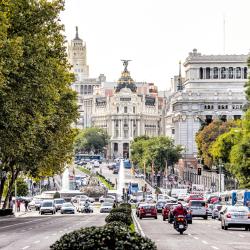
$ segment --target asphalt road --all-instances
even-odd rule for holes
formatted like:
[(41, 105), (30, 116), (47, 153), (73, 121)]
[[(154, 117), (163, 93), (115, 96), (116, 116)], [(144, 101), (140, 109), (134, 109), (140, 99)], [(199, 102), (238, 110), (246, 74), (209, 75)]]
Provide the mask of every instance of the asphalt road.
[(137, 219), (139, 227), (146, 236), (154, 241), (157, 245), (158, 250), (178, 250), (182, 249), (189, 250), (234, 250), (241, 250), (250, 249), (250, 232), (242, 229), (234, 229), (222, 230), (219, 221), (210, 219), (207, 220), (196, 218), (193, 219), (193, 224), (189, 224), (187, 231), (185, 231), (183, 235), (181, 235), (173, 229), (173, 225), (168, 223), (167, 221), (163, 221), (160, 213), (157, 220), (153, 218), (141, 219), (143, 220)]
[(73, 231), (82, 227), (101, 226), (105, 224), (104, 220), (107, 214), (76, 214), (74, 215), (60, 215), (56, 216), (48, 215), (33, 217), (25, 217), (0, 219), (0, 249), (7, 250), (16, 250), (20, 249), (25, 250), (25, 249), (36, 250), (46, 250), (57, 240), (66, 233)]

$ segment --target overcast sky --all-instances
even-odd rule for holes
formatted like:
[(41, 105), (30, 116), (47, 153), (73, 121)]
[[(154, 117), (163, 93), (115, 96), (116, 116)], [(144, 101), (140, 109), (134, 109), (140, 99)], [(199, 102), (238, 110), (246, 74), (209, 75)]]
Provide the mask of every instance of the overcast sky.
[(178, 73), (178, 60), (184, 61), (190, 51), (195, 48), (203, 54), (223, 54), (223, 16), (225, 16), (226, 44), (225, 48), (226, 54), (248, 54), (250, 47), (250, 34), (249, 30), (250, 22), (250, 0), (127, 0), (66, 0), (66, 6), (61, 18), (65, 27), (67, 39), (72, 40), (75, 35), (75, 26), (79, 26), (79, 35), (87, 44), (87, 58), (91, 77), (97, 77), (100, 73), (104, 73), (110, 82), (118, 79), (123, 68), (120, 59), (129, 59), (133, 60), (128, 67), (134, 80), (141, 81), (154, 82), (162, 91), (170, 86), (170, 79)]

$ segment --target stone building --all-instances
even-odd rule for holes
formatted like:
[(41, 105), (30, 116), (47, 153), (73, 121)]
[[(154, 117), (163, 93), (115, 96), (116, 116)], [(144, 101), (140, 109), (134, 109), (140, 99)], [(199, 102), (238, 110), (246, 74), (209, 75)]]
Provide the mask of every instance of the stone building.
[(224, 120), (241, 118), (243, 112), (242, 108), (246, 103), (246, 99), (244, 91), (244, 85), (247, 80), (248, 71), (247, 64), (248, 55), (203, 55), (195, 49), (189, 55), (184, 62), (185, 74), (184, 80), (181, 76), (175, 78), (175, 83), (173, 86), (178, 86), (169, 97), (166, 105), (165, 116), (165, 134), (174, 138), (176, 144), (184, 145), (185, 151), (185, 155), (189, 157), (197, 155), (197, 149), (195, 141), (195, 133), (199, 130), (201, 123), (205, 121), (210, 122), (214, 119), (220, 119)]
[(116, 86), (114, 95), (110, 96), (93, 96), (92, 125), (106, 129), (111, 138), (108, 153), (109, 157), (130, 157), (130, 144), (134, 137), (143, 135), (156, 136), (160, 135), (160, 124), (161, 116), (160, 118), (161, 111), (158, 106), (158, 100), (157, 96), (138, 94), (136, 85), (131, 77), (126, 65)]

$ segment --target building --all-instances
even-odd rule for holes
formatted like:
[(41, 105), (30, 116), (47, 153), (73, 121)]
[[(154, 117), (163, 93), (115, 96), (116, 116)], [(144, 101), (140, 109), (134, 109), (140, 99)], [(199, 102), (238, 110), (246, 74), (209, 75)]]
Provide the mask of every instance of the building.
[(248, 55), (203, 55), (195, 49), (189, 55), (184, 62), (185, 72), (184, 80), (181, 75), (175, 78), (175, 82), (173, 83), (174, 89), (169, 97), (166, 105), (165, 116), (165, 134), (173, 138), (176, 144), (184, 145), (185, 151), (185, 155), (189, 157), (197, 155), (197, 149), (195, 141), (195, 134), (199, 129), (202, 121), (210, 122), (214, 119), (220, 119), (224, 120), (241, 118), (243, 112), (242, 108), (246, 103), (246, 99), (244, 91), (244, 85), (247, 80), (248, 71), (247, 66), (247, 61)]
[(130, 145), (134, 138), (141, 135), (156, 136), (160, 135), (160, 130), (161, 110), (159, 110), (158, 101), (158, 97), (156, 96), (141, 94), (138, 93), (136, 84), (130, 75), (130, 73), (127, 69), (128, 61), (124, 59), (124, 69), (119, 80), (112, 96), (97, 95), (93, 97), (93, 103), (92, 124), (93, 126), (100, 127), (106, 130), (110, 136), (110, 143), (108, 157), (130, 157)]

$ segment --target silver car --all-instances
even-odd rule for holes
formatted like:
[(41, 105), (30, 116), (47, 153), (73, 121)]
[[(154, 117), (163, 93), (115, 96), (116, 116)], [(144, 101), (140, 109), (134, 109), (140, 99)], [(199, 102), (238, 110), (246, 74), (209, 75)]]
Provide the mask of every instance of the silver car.
[(203, 217), (205, 219), (209, 218), (208, 217), (207, 209), (206, 206), (206, 202), (202, 200), (190, 200), (189, 203), (189, 208), (191, 209), (192, 213), (192, 217)]
[(100, 209), (100, 213), (108, 213), (112, 210), (113, 206), (113, 203), (105, 202), (103, 202)]
[(56, 213), (56, 210), (55, 205), (53, 200), (44, 200), (42, 204), (41, 203), (40, 212), (41, 215), (47, 213), (51, 213), (52, 215)]
[(212, 219), (215, 219), (219, 217), (219, 213), (222, 207), (223, 206), (219, 204), (215, 204), (217, 205), (214, 205), (214, 208), (212, 212)]
[(250, 230), (250, 216), (248, 207), (244, 206), (228, 206), (224, 211), (222, 215), (221, 216), (221, 228), (226, 230), (231, 227), (242, 228), (242, 227), (246, 229), (244, 230)]

